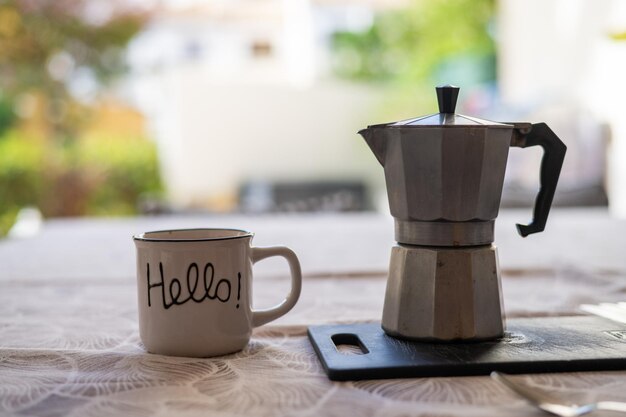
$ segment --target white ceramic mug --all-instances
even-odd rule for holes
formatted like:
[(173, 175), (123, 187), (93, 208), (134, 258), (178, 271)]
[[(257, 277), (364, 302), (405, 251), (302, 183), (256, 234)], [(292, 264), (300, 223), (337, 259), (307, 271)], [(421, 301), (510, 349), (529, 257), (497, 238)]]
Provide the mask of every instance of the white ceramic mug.
[[(139, 324), (141, 340), (148, 352), (174, 356), (207, 357), (227, 354), (243, 349), (249, 341), (252, 329), (276, 319), (291, 310), (298, 300), (301, 290), (301, 268), (295, 253), (287, 247), (251, 247), (253, 233), (234, 229), (185, 229), (148, 232), (133, 237), (137, 251), (137, 277)], [(291, 271), (291, 291), (281, 303), (272, 308), (261, 310), (252, 310), (252, 265), (258, 261), (273, 256), (283, 256), (287, 261)]]

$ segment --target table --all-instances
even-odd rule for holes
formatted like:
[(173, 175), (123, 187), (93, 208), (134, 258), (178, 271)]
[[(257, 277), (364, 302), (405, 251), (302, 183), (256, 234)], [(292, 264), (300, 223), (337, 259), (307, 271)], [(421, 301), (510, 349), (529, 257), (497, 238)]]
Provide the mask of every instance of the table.
[[(456, 416), (501, 416), (540, 415), (526, 403), (487, 377), (431, 378), (331, 383), (326, 377), (305, 335), (308, 324), (380, 321), (389, 251), (393, 241), (392, 219), (386, 214), (309, 214), (270, 216), (208, 216), (49, 220), (39, 234), (31, 238), (0, 241), (0, 416), (178, 415), (259, 416)], [(284, 244), (293, 248), (301, 259), (304, 276), (302, 297), (295, 309), (281, 319), (255, 330), (250, 345), (240, 353), (212, 359), (175, 358), (149, 354), (142, 349), (137, 332), (134, 251), (131, 236), (135, 233), (166, 228), (229, 226), (255, 230), (255, 246)], [(497, 223), (496, 240), (500, 252), (505, 306), (507, 317), (583, 314), (576, 308), (580, 303), (626, 300), (626, 221), (614, 220), (602, 209), (553, 210), (546, 233), (522, 239), (515, 234), (514, 222), (527, 220), (528, 211), (502, 211)], [(524, 376), (527, 382), (581, 400), (601, 399), (626, 401), (626, 372), (594, 372)], [(275, 304), (288, 287), (286, 266), (279, 260), (268, 260), (255, 266), (255, 308)]]

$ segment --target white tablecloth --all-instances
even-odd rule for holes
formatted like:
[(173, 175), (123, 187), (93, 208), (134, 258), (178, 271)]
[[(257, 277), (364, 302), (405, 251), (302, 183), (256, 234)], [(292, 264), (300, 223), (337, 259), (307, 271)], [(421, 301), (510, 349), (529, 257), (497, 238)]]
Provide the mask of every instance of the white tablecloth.
[[(487, 377), (427, 378), (336, 383), (327, 379), (307, 339), (306, 328), (311, 324), (380, 320), (389, 250), (393, 243), (392, 222), (386, 215), (304, 215), (281, 217), (219, 217), (57, 220), (47, 222), (39, 235), (29, 239), (0, 241), (0, 415), (17, 416), (161, 415), (278, 416), (361, 415), (365, 416), (538, 415), (529, 405)], [(172, 358), (145, 353), (138, 338), (132, 233), (172, 227), (231, 226), (248, 228), (256, 232), (255, 245), (287, 244), (301, 257), (305, 278), (301, 300), (290, 314), (255, 331), (251, 344), (241, 353), (213, 359)], [(524, 220), (525, 212), (503, 212), (497, 225), (505, 305), (507, 317), (579, 314), (578, 304), (626, 300), (626, 222), (614, 220), (600, 210), (554, 211), (545, 234), (522, 239), (514, 235), (513, 222)], [(578, 399), (626, 400), (626, 372), (592, 372), (524, 376), (527, 382)], [(284, 264), (270, 261), (256, 269), (255, 306), (271, 306), (288, 287)]]

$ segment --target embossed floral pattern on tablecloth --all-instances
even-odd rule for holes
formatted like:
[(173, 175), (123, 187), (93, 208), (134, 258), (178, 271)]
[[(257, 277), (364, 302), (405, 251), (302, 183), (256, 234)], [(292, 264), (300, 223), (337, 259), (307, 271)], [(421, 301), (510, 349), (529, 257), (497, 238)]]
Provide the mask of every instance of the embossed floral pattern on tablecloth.
[[(0, 295), (0, 415), (5, 416), (255, 416), (451, 416), (514, 416), (534, 413), (526, 403), (487, 377), (433, 378), (347, 382), (332, 382), (327, 379), (306, 337), (307, 324), (377, 320), (380, 315), (385, 282), (384, 275), (323, 277), (305, 279), (302, 299), (294, 311), (275, 323), (256, 329), (251, 342), (244, 351), (223, 357), (203, 359), (167, 357), (145, 353), (137, 335), (136, 296), (133, 279), (83, 283), (69, 282), (26, 282), (2, 284)], [(561, 272), (559, 276), (544, 271), (526, 275), (512, 274), (504, 279), (505, 302), (511, 315), (562, 314), (576, 313), (575, 303), (625, 298), (624, 277), (615, 275), (580, 276)], [(579, 398), (625, 399), (626, 371), (526, 376), (529, 383)], [(254, 298), (262, 306), (274, 303), (283, 278), (265, 280)]]

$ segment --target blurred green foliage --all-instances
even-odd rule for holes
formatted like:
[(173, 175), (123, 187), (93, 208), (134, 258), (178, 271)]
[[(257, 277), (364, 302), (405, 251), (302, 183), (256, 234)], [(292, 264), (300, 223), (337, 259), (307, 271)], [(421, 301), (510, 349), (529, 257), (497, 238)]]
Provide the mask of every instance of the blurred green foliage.
[(626, 41), (626, 31), (619, 31), (621, 32), (617, 32), (611, 33), (609, 35), (610, 39), (614, 40), (615, 41)]
[(87, 202), (87, 214), (103, 215), (120, 214), (136, 214), (138, 198), (145, 194), (159, 194), (162, 190), (162, 184), (160, 178), (156, 145), (144, 139), (134, 139), (121, 142), (118, 137), (114, 139), (100, 138), (91, 138), (76, 146), (74, 157), (79, 168), (91, 176), (90, 180), (94, 186)]
[(338, 75), (356, 81), (376, 82), (388, 88), (392, 92), (389, 103), (382, 104), (393, 112), (410, 107), (412, 113), (405, 116), (416, 116), (422, 111), (432, 110), (435, 104), (434, 85), (444, 83), (456, 84), (466, 88), (494, 81), (496, 76), (495, 45), (492, 35), (493, 21), (495, 10), (495, 0), (443, 0), (439, 1), (413, 0), (407, 8), (382, 12), (376, 15), (370, 28), (362, 32), (339, 32), (334, 35), (333, 43), (335, 70)]
[(58, 141), (70, 141), (76, 138), (83, 124), (88, 120), (89, 106), (75, 99), (70, 92), (70, 84), (78, 73), (103, 86), (125, 71), (124, 48), (128, 42), (144, 25), (147, 17), (139, 13), (115, 12), (103, 22), (90, 22), (87, 16), (89, 0), (0, 0), (0, 90), (5, 94), (5, 99), (17, 103), (25, 93), (37, 92), (46, 99), (45, 120), (49, 126), (48, 133)]
[(159, 194), (162, 189), (158, 168), (156, 148), (153, 143), (143, 138), (86, 138), (63, 147), (33, 138), (25, 138), (13, 131), (0, 138), (0, 235), (4, 234), (12, 224), (19, 209), (25, 206), (37, 206), (45, 216), (110, 215), (133, 214), (137, 212), (137, 201), (143, 193)]
[(13, 125), (16, 119), (16, 116), (13, 107), (13, 102), (7, 98), (0, 92), (0, 136)]
[[(85, 137), (85, 132), (98, 105), (97, 92), (125, 71), (124, 49), (129, 40), (144, 26), (148, 16), (124, 6), (109, 4), (109, 13), (101, 13), (92, 0), (0, 0), (0, 237), (10, 228), (19, 210), (26, 206), (37, 206), (45, 216), (118, 215), (135, 213), (138, 200), (143, 193), (160, 194), (161, 186), (155, 145), (144, 138), (126, 137)], [(87, 95), (76, 95), (77, 79), (89, 86)]]
[(9, 136), (0, 140), (0, 236), (4, 235), (12, 225), (20, 208), (29, 205), (36, 205), (43, 198), (46, 177), (44, 165), (46, 158), (46, 150), (42, 147), (32, 143), (25, 142), (14, 136)]

